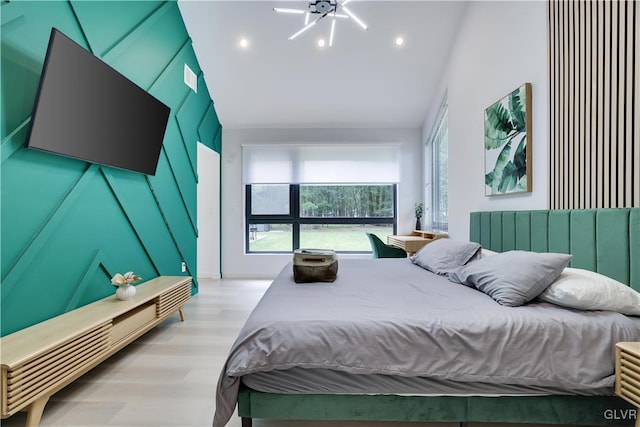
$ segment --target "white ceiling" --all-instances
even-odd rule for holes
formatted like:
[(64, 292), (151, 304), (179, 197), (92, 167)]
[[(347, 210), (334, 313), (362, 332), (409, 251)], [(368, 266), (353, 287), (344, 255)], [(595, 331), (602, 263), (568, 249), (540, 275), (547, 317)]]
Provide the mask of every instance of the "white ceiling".
[[(439, 94), (437, 87), (466, 6), (464, 1), (353, 1), (347, 6), (369, 26), (366, 32), (351, 19), (342, 19), (337, 22), (333, 47), (318, 48), (316, 44), (319, 37), (329, 38), (330, 20), (326, 18), (294, 40), (287, 39), (303, 26), (303, 15), (276, 14), (272, 7), (282, 7), (308, 9), (308, 1), (204, 1), (180, 0), (179, 5), (222, 126), (228, 129), (261, 128), (421, 127), (429, 106)], [(407, 40), (400, 49), (393, 44), (399, 34)], [(240, 38), (247, 38), (250, 46), (243, 50), (239, 45)]]

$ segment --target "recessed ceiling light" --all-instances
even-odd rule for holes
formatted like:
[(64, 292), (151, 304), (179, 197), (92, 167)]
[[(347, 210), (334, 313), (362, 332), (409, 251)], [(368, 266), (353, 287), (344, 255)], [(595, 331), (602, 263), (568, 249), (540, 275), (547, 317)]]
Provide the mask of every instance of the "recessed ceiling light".
[(403, 46), (405, 42), (405, 41), (404, 37), (400, 36), (399, 36), (395, 38), (394, 43), (397, 46)]
[(244, 48), (248, 48), (249, 44), (249, 41), (245, 38), (241, 38), (239, 42), (240, 47)]
[(318, 47), (323, 48), (325, 47), (326, 43), (325, 39), (321, 38), (319, 39), (318, 39), (317, 43)]

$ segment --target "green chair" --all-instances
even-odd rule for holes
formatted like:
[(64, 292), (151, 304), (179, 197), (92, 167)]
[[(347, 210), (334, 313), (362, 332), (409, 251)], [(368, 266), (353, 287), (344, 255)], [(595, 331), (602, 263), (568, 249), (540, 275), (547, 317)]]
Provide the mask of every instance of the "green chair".
[(403, 249), (397, 248), (386, 244), (379, 238), (375, 235), (371, 233), (366, 233), (371, 245), (373, 254), (373, 258), (407, 258), (407, 253)]

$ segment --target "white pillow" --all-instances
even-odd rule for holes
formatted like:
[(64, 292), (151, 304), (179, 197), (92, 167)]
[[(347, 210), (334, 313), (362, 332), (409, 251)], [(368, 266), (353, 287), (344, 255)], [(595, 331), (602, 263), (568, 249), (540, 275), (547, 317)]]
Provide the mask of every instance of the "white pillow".
[(565, 268), (562, 274), (544, 291), (539, 295), (539, 299), (548, 302), (567, 307), (585, 310), (603, 310), (614, 311), (628, 315), (640, 315), (640, 293), (628, 286), (615, 280), (592, 271), (574, 268)]

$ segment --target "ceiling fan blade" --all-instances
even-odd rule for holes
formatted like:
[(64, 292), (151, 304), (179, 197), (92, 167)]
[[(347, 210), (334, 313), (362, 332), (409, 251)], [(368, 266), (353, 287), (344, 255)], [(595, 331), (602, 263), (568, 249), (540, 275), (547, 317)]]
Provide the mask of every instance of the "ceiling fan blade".
[(347, 2), (338, 2), (338, 3), (344, 12), (355, 21), (364, 29), (367, 30), (367, 25), (361, 20), (352, 12), (347, 8), (343, 5)]

